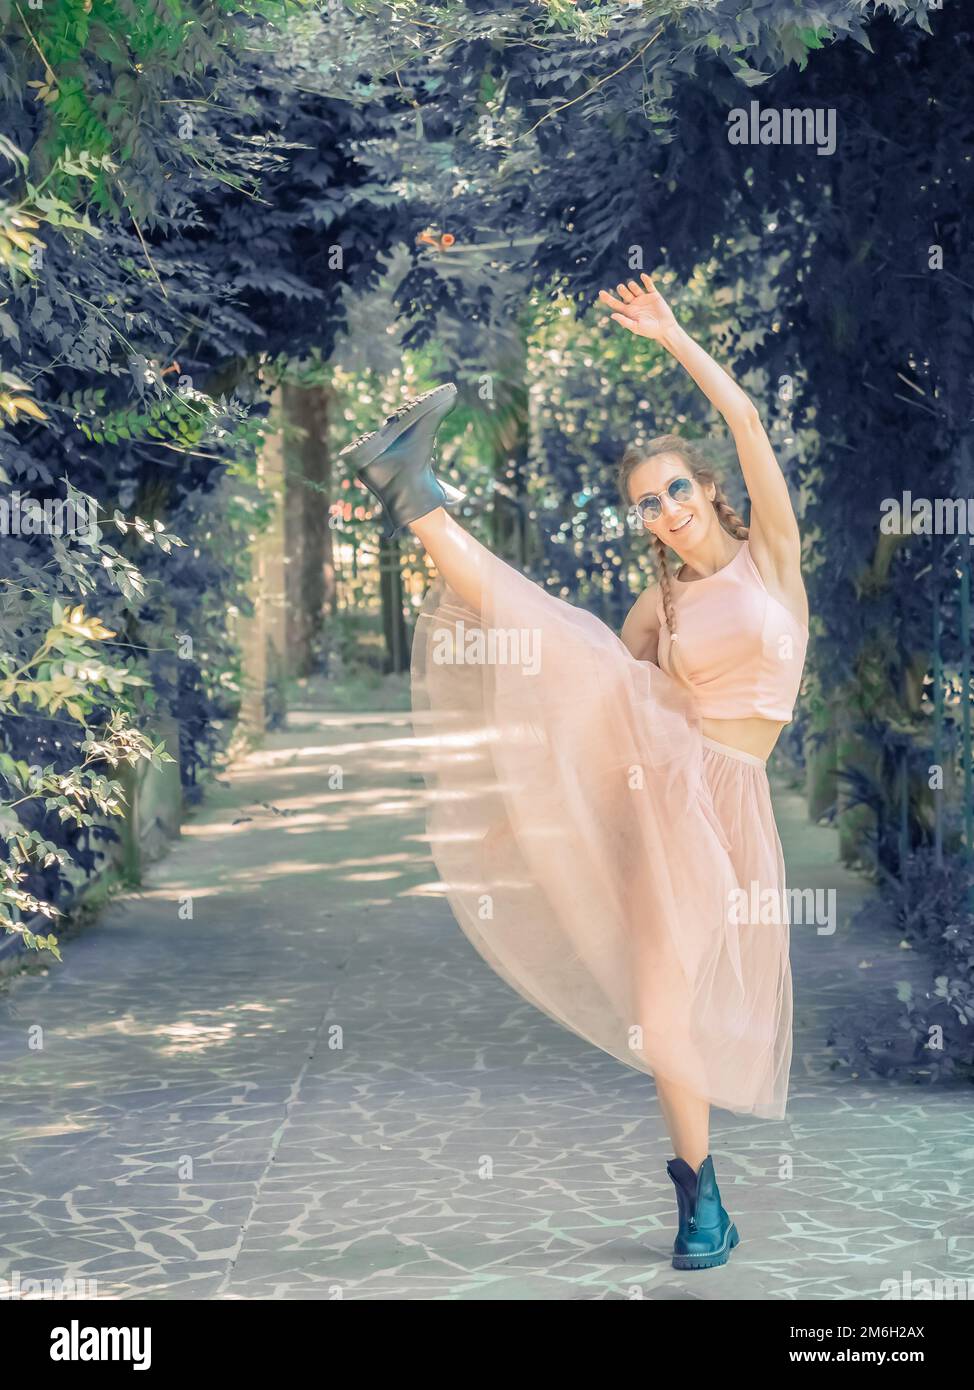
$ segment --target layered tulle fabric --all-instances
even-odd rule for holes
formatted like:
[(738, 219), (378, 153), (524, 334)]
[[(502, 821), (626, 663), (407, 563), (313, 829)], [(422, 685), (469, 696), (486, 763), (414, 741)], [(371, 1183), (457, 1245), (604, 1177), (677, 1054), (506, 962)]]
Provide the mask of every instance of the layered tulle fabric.
[(763, 764), (722, 753), (705, 741), (691, 694), (652, 663), (635, 660), (618, 637), (595, 616), (555, 597), (496, 557), (484, 560), (482, 612), (471, 607), (441, 578), (435, 579), (419, 614), (412, 654), (413, 722), (430, 794), (428, 833), (435, 864), (457, 922), (481, 955), (511, 987), (562, 1025), (634, 1068), (680, 1083), (725, 1109), (768, 1117), (784, 1115), (791, 1050), (791, 989), (786, 912), (768, 912), (769, 890), (784, 904), (784, 869)]

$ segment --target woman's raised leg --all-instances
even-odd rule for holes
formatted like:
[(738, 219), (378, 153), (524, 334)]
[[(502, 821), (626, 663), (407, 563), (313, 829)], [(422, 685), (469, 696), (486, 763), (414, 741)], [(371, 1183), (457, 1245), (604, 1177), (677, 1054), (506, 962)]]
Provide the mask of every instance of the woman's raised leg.
[(422, 543), (445, 581), (457, 594), (479, 614), (483, 609), (483, 588), (486, 572), (485, 558), (492, 558), (491, 552), (462, 527), (442, 506), (409, 523), (409, 528)]

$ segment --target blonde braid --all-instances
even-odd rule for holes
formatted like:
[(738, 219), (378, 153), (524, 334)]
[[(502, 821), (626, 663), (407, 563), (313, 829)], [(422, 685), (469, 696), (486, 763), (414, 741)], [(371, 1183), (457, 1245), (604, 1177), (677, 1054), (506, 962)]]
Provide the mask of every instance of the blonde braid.
[(667, 555), (665, 545), (659, 537), (653, 535), (651, 539), (655, 554), (656, 561), (666, 622), (671, 634), (675, 631), (675, 616)]
[(719, 482), (713, 477), (716, 492), (712, 503), (722, 526), (737, 539), (746, 540), (749, 534), (749, 528), (729, 503)]
[(651, 540), (655, 554), (656, 567), (659, 581), (664, 614), (670, 642), (669, 663), (669, 674), (688, 689), (690, 685), (682, 666), (682, 662), (678, 654), (675, 612), (669, 567), (665, 544), (659, 537), (652, 535)]

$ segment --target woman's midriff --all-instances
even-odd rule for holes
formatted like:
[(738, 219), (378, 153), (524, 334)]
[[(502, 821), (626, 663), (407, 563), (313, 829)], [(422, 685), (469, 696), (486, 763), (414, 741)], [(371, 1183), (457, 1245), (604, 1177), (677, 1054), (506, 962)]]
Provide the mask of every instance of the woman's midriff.
[(752, 717), (739, 719), (722, 719), (704, 718), (701, 723), (704, 736), (742, 752), (748, 753), (766, 760), (770, 755), (786, 722)]

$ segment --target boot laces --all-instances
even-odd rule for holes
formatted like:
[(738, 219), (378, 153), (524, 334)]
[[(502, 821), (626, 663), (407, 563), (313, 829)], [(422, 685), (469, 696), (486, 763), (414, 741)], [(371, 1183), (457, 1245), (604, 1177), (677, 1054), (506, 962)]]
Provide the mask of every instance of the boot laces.
[[(443, 387), (436, 387), (418, 396), (408, 398), (398, 407), (385, 417), (382, 428), (397, 420), (413, 409), (417, 405)], [(350, 452), (377, 434), (380, 430), (372, 430), (358, 437), (342, 450), (342, 454)]]
[(417, 396), (408, 398), (388, 416), (386, 418), (386, 423), (400, 418), (411, 410), (417, 405), (442, 388), (437, 387)]

